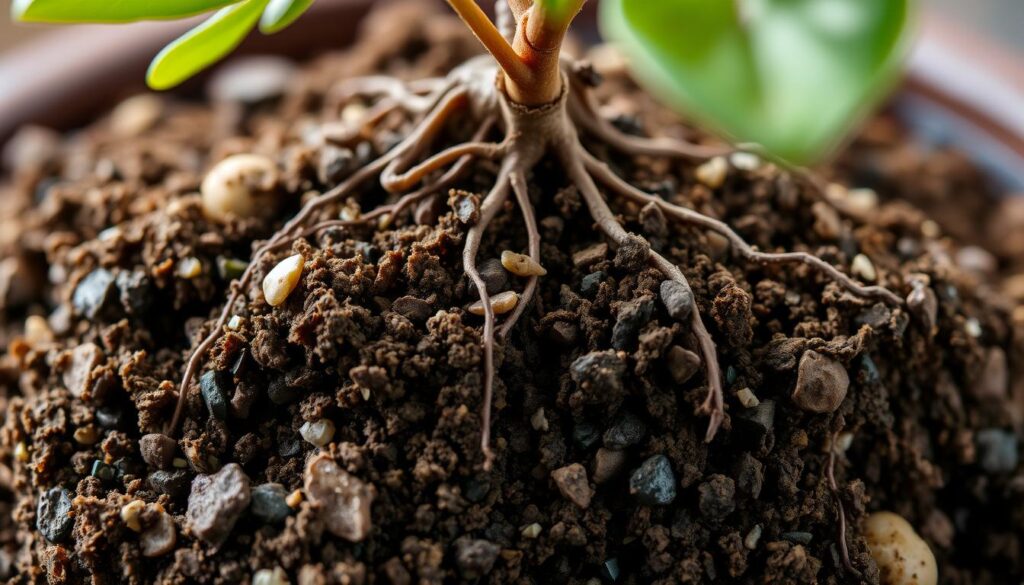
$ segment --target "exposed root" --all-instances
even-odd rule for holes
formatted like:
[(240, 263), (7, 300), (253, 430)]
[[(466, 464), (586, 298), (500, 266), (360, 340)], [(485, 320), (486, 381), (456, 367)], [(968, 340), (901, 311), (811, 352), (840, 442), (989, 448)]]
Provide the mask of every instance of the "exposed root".
[(826, 475), (830, 490), (834, 498), (837, 507), (838, 525), (838, 540), (841, 557), (845, 567), (853, 574), (859, 578), (863, 575), (853, 566), (850, 557), (848, 544), (846, 536), (847, 520), (842, 499), (835, 476), (835, 466), (838, 440), (841, 430), (833, 434), (829, 448), (829, 459), (826, 470)]
[[(738, 256), (757, 264), (804, 263), (830, 277), (855, 296), (900, 304), (902, 299), (882, 287), (862, 285), (822, 260), (808, 253), (764, 253), (751, 246), (723, 222), (673, 204), (630, 185), (585, 149), (577, 134), (577, 126), (612, 147), (631, 155), (703, 158), (730, 152), (722, 148), (691, 145), (672, 139), (653, 139), (628, 136), (597, 115), (586, 86), (568, 81), (575, 65), (564, 62), (562, 92), (555, 101), (535, 108), (519, 105), (506, 98), (495, 62), (479, 57), (455, 69), (447, 78), (407, 84), (390, 78), (373, 77), (346, 81), (331, 92), (329, 107), (339, 111), (350, 99), (380, 96), (358, 128), (363, 134), (390, 114), (399, 111), (421, 117), (405, 140), (331, 190), (310, 200), (282, 229), (256, 249), (248, 268), (232, 286), (227, 303), (207, 336), (197, 346), (188, 360), (168, 434), (173, 434), (180, 422), (190, 385), (203, 359), (220, 335), (239, 298), (248, 289), (259, 261), (265, 253), (289, 247), (295, 239), (316, 237), (325, 230), (388, 224), (419, 200), (455, 183), (476, 159), (502, 160), (494, 185), (482, 203), (478, 222), (467, 230), (463, 253), (464, 270), (476, 287), (484, 309), (483, 346), (483, 386), (480, 445), (486, 469), (492, 466), (495, 456), (490, 444), (497, 339), (505, 339), (531, 305), (538, 287), (537, 276), (527, 280), (519, 303), (499, 328), (490, 297), (475, 263), (486, 229), (513, 192), (524, 219), (529, 257), (540, 264), (540, 238), (525, 176), (546, 155), (555, 155), (572, 183), (577, 186), (595, 223), (612, 242), (624, 244), (629, 235), (617, 220), (598, 187), (599, 182), (632, 201), (655, 204), (672, 219), (726, 236)], [(704, 363), (708, 390), (700, 409), (710, 417), (705, 440), (711, 442), (725, 419), (724, 393), (716, 346), (698, 311), (693, 310), (690, 325)], [(406, 194), (355, 219), (314, 219), (325, 206), (352, 194), (356, 188), (375, 177), (387, 192)], [(465, 113), (482, 122), (471, 141), (452, 146), (420, 160), (456, 113)], [(648, 261), (668, 278), (690, 289), (684, 272), (663, 256), (651, 250)], [(504, 137), (499, 143), (484, 141), (500, 120)], [(456, 2), (473, 18), (475, 3)], [(512, 3), (515, 18), (526, 3)], [(417, 191), (406, 191), (422, 183)]]

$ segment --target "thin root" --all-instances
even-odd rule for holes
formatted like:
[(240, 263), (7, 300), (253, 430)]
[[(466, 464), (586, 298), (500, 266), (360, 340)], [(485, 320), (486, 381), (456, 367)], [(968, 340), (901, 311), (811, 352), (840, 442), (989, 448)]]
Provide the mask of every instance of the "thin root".
[(904, 300), (883, 286), (864, 286), (816, 256), (803, 252), (767, 253), (756, 250), (726, 224), (721, 221), (692, 210), (670, 203), (662, 198), (645, 192), (628, 183), (617, 175), (604, 163), (600, 161), (588, 152), (581, 153), (585, 159), (587, 168), (597, 179), (628, 199), (642, 203), (654, 203), (665, 213), (678, 220), (721, 235), (729, 241), (733, 250), (746, 260), (761, 265), (784, 264), (806, 264), (835, 281), (845, 289), (856, 296), (863, 298), (883, 301), (894, 306), (901, 306)]
[[(528, 239), (528, 254), (533, 261), (540, 265), (540, 244), (541, 240), (537, 226), (535, 213), (529, 198), (525, 176), (521, 171), (511, 174), (511, 184), (523, 217)], [(525, 312), (527, 307), (535, 294), (538, 282), (538, 276), (531, 276), (528, 280), (520, 299), (512, 314), (505, 320), (498, 332), (499, 338), (504, 339)]]
[(858, 577), (862, 574), (853, 566), (850, 557), (846, 534), (847, 523), (844, 505), (842, 499), (834, 473), (837, 453), (838, 438), (842, 430), (834, 432), (829, 449), (829, 460), (827, 465), (826, 474), (828, 483), (837, 507), (838, 523), (838, 537), (840, 552), (844, 565), (849, 571)]
[[(600, 194), (594, 181), (584, 166), (583, 157), (584, 150), (581, 144), (563, 149), (570, 152), (563, 153), (563, 160), (572, 181), (577, 185), (590, 211), (591, 215), (602, 231), (615, 242), (621, 245), (626, 242), (628, 235), (616, 219), (604, 198)], [(708, 385), (708, 394), (701, 408), (710, 418), (705, 441), (711, 443), (725, 418), (724, 393), (715, 343), (705, 327), (698, 310), (693, 310), (691, 318), (691, 330), (697, 340), (705, 366)], [(690, 285), (681, 270), (661, 255), (652, 250), (650, 254), (651, 262), (669, 278), (690, 289)]]

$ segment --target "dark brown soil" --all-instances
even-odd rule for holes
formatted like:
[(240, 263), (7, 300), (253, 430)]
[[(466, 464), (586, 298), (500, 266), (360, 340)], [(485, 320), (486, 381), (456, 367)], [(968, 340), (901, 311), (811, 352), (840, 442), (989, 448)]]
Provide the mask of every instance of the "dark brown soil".
[[(172, 413), (184, 362), (225, 299), (224, 259), (244, 258), (310, 195), (329, 188), (407, 131), (410, 120), (397, 118), (353, 150), (322, 146), (317, 128), (338, 118), (324, 100), (334, 80), (383, 71), (410, 79), (443, 73), (478, 49), (456, 22), (407, 5), (375, 18), (364, 42), (348, 53), (325, 57), (260, 92), (237, 92), (205, 106), (162, 98), (152, 125), (105, 119), (67, 136), (26, 129), (7, 149), (9, 169), (0, 188), (0, 341), (5, 348), (0, 365), (0, 573), (18, 583), (132, 583), (245, 583), (260, 569), (282, 568), (291, 583), (856, 583), (837, 546), (839, 512), (825, 476), (833, 441), (852, 564), (869, 584), (879, 580), (858, 525), (872, 510), (892, 510), (909, 520), (935, 551), (943, 584), (1014, 584), (1024, 578), (1024, 477), (1017, 457), (1024, 392), (1016, 368), (1024, 317), (996, 292), (1024, 254), (997, 248), (993, 266), (977, 270), (981, 249), (963, 249), (900, 196), (962, 186), (965, 203), (990, 196), (975, 171), (943, 152), (920, 157), (925, 173), (876, 165), (912, 149), (899, 132), (863, 139), (829, 175), (858, 178), (881, 168), (880, 203), (841, 212), (772, 164), (732, 171), (716, 191), (697, 183), (694, 163), (628, 158), (587, 143), (633, 183), (726, 221), (760, 249), (807, 250), (848, 271), (856, 254), (868, 255), (881, 282), (906, 297), (915, 278), (938, 301), (934, 318), (920, 301), (909, 310), (866, 304), (802, 267), (764, 269), (735, 262), (719, 240), (668, 224), (658, 212), (611, 200), (627, 226), (683, 268), (721, 353), (729, 418), (712, 444), (702, 442), (708, 419), (696, 411), (707, 391), (686, 330), (661, 301), (662, 275), (622, 250), (590, 248), (603, 243), (557, 167), (541, 167), (529, 184), (544, 238), (540, 296), (498, 354), (493, 472), (483, 473), (479, 441), (482, 374), (481, 319), (464, 310), (476, 297), (460, 268), (465, 226), (447, 206), (447, 192), (387, 229), (335, 231), (264, 260), (237, 327), (216, 346), (205, 382), (226, 401), (207, 409), (198, 380), (189, 396), (185, 424), (172, 451), (138, 447), (142, 435), (161, 431)], [(206, 169), (230, 153), (263, 153), (280, 163), (279, 209), (272, 219), (215, 224), (204, 219), (196, 193)], [(629, 131), (695, 135), (614, 71), (605, 71), (604, 114)], [(259, 289), (263, 273), (296, 251), (307, 258), (301, 283), (283, 306), (270, 308)], [(479, 260), (526, 246), (519, 210), (510, 207), (496, 219)], [(177, 546), (144, 557), (163, 516), (155, 503), (173, 517)], [(336, 427), (332, 442), (320, 450), (300, 436), (302, 424), (324, 419)], [(488, 190), (495, 169), (483, 162), (459, 187), (472, 194)], [(369, 184), (353, 204), (366, 212), (386, 196)], [(133, 499), (147, 503), (134, 531), (121, 510)], [(477, 122), (467, 117), (448, 128), (452, 141), (470, 136)], [(833, 402), (844, 375), (850, 387), (834, 414), (816, 414)], [(179, 268), (188, 257), (201, 261), (200, 275), (186, 279)], [(524, 280), (497, 273), (496, 286), (520, 288)], [(372, 498), (368, 519), (354, 500)], [(343, 475), (350, 481), (336, 490), (330, 479)]]

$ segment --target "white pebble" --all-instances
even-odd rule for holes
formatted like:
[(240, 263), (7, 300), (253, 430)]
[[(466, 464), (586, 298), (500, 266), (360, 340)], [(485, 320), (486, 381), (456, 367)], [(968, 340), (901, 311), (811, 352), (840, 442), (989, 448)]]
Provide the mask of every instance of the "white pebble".
[(532, 523), (522, 528), (521, 533), (522, 536), (527, 539), (534, 539), (538, 537), (543, 529), (539, 523)]
[[(513, 291), (506, 291), (490, 297), (490, 303), (493, 310), (496, 315), (504, 314), (513, 310), (519, 302), (519, 295)], [(482, 316), (485, 314), (484, 307), (482, 301), (477, 301), (468, 307), (468, 311), (472, 314)]]
[(368, 109), (363, 103), (354, 101), (344, 106), (341, 112), (341, 119), (344, 124), (351, 126), (355, 126), (363, 121), (367, 113)]
[(748, 388), (741, 388), (736, 394), (741, 404), (746, 408), (753, 408), (759, 405), (760, 402), (756, 395)]
[(202, 271), (202, 262), (198, 259), (194, 257), (187, 257), (178, 262), (176, 269), (176, 273), (180, 278), (189, 279), (193, 279), (201, 275)]
[(920, 227), (922, 236), (931, 239), (937, 239), (941, 234), (941, 228), (934, 220), (924, 220)]
[(176, 528), (172, 517), (162, 509), (159, 504), (156, 504), (157, 515), (155, 520), (140, 536), (140, 546), (143, 556), (151, 558), (163, 556), (173, 551), (176, 544)]
[(25, 340), (32, 345), (39, 345), (52, 342), (54, 337), (51, 329), (47, 321), (44, 317), (37, 315), (32, 315), (25, 319), (24, 332)]
[(211, 220), (224, 221), (231, 217), (248, 218), (260, 214), (261, 206), (258, 195), (271, 189), (277, 180), (278, 172), (276, 164), (270, 159), (264, 156), (251, 154), (236, 154), (218, 163), (205, 177), (201, 186), (202, 204), (205, 215)]
[(142, 529), (140, 521), (140, 516), (145, 507), (145, 503), (141, 500), (133, 500), (121, 508), (120, 512), (120, 516), (125, 525), (132, 530), (139, 533)]
[(256, 572), (253, 577), (252, 585), (290, 585), (287, 575), (281, 567), (276, 567), (273, 569), (262, 569)]
[(733, 167), (743, 171), (755, 171), (760, 168), (762, 162), (759, 156), (751, 153), (741, 152), (735, 152), (730, 157), (730, 161)]
[(967, 319), (965, 323), (965, 329), (966, 333), (972, 337), (977, 338), (982, 337), (983, 331), (979, 321), (973, 317)]
[(504, 268), (513, 274), (524, 277), (543, 276), (547, 274), (546, 270), (529, 256), (512, 252), (507, 250), (502, 252), (501, 257), (501, 262)]
[(927, 544), (904, 518), (890, 512), (881, 512), (872, 513), (864, 523), (864, 535), (871, 556), (878, 566), (881, 585), (935, 585), (938, 580), (937, 562), (933, 553)]
[(874, 283), (877, 279), (877, 272), (871, 260), (865, 254), (857, 254), (854, 258), (851, 265), (851, 271), (853, 275), (864, 281)]
[(275, 307), (283, 304), (296, 287), (301, 277), (304, 261), (304, 257), (300, 254), (296, 254), (281, 261), (264, 278), (262, 286), (265, 298), (268, 304)]
[(719, 156), (712, 158), (698, 167), (695, 172), (695, 176), (702, 184), (713, 189), (717, 189), (723, 185), (728, 174), (728, 164), (725, 158)]
[(242, 326), (243, 322), (243, 318), (238, 315), (233, 315), (227, 323), (227, 327), (229, 330), (236, 331)]
[(536, 431), (545, 432), (549, 430), (549, 423), (546, 417), (544, 408), (540, 407), (531, 418), (531, 425)]
[(154, 126), (161, 117), (163, 110), (162, 100), (158, 96), (147, 94), (141, 94), (127, 99), (119, 104), (111, 113), (110, 124), (111, 132), (120, 137), (132, 137), (140, 135)]
[(311, 422), (305, 422), (300, 429), (300, 433), (303, 439), (317, 447), (321, 448), (330, 443), (335, 433), (335, 428), (332, 422), (327, 419), (321, 419)]
[(849, 205), (855, 210), (861, 213), (867, 213), (873, 211), (877, 208), (879, 200), (878, 194), (874, 190), (866, 188), (853, 189), (847, 192), (847, 200)]

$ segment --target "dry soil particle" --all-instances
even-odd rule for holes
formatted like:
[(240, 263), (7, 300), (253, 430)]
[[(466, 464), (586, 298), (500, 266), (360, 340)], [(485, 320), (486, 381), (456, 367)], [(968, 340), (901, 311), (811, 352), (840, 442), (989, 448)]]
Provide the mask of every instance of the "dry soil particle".
[[(612, 198), (610, 203), (634, 237), (618, 248), (598, 237), (557, 165), (541, 165), (528, 179), (543, 241), (538, 296), (497, 352), (493, 471), (480, 470), (481, 319), (464, 310), (478, 298), (461, 270), (461, 243), (495, 171), (484, 161), (456, 185), (455, 210), (444, 209), (448, 189), (379, 229), (328, 230), (264, 258), (203, 370), (186, 399), (184, 423), (174, 445), (145, 436), (164, 430), (188, 351), (211, 325), (240, 263), (312, 193), (323, 193), (408, 133), (409, 117), (394, 113), (372, 134), (347, 139), (335, 128), (373, 103), (337, 104), (335, 81), (383, 71), (411, 79), (443, 74), (479, 49), (460, 25), (415, 3), (377, 14), (354, 51), (275, 71), (277, 79), (259, 91), (219, 92), (214, 105), (160, 99), (138, 134), (107, 118), (67, 138), (30, 128), (9, 146), (11, 166), (0, 185), (0, 414), (0, 573), (20, 583), (234, 583), (281, 574), (297, 584), (422, 583), (854, 583), (840, 551), (837, 498), (843, 503), (851, 565), (871, 582), (878, 577), (861, 529), (867, 514), (886, 508), (909, 520), (934, 551), (945, 584), (995, 585), (1024, 579), (1024, 489), (1019, 455), (1023, 319), (997, 294), (999, 267), (1024, 267), (1020, 210), (987, 204), (979, 175), (949, 153), (918, 151), (884, 117), (870, 125), (850, 155), (823, 172), (878, 189), (875, 199), (842, 188), (829, 204), (797, 178), (757, 159), (723, 160), (700, 172), (700, 163), (624, 156), (585, 136), (586, 145), (634, 184), (726, 221), (762, 250), (807, 250), (849, 272), (862, 254), (881, 283), (909, 298), (907, 309), (862, 304), (804, 267), (752, 266), (733, 257), (720, 238), (676, 226), (654, 211)], [(274, 217), (209, 219), (198, 191), (209, 170), (236, 153), (260, 155), (276, 166)], [(619, 72), (608, 70), (600, 90), (603, 115), (623, 130), (705, 140), (641, 93)], [(895, 197), (973, 205), (963, 216), (1004, 215), (986, 242), (999, 254), (995, 269), (977, 251), (966, 255), (918, 210)], [(683, 320), (698, 307), (721, 350), (729, 418), (714, 442), (704, 444), (706, 378)], [(498, 257), (527, 248), (521, 216), (513, 207), (500, 210), (481, 248), (480, 270), (490, 294), (522, 292), (523, 278), (510, 278)], [(281, 259), (303, 257), (301, 277), (278, 306), (269, 306), (258, 283)], [(647, 243), (685, 270), (694, 294), (681, 296), (644, 262)], [(371, 184), (324, 213), (332, 218), (367, 212), (390, 196)], [(440, 142), (464, 140), (478, 125), (467, 116), (444, 128)], [(145, 501), (137, 533), (120, 516), (125, 504)], [(834, 451), (837, 494), (828, 489), (829, 459)]]

